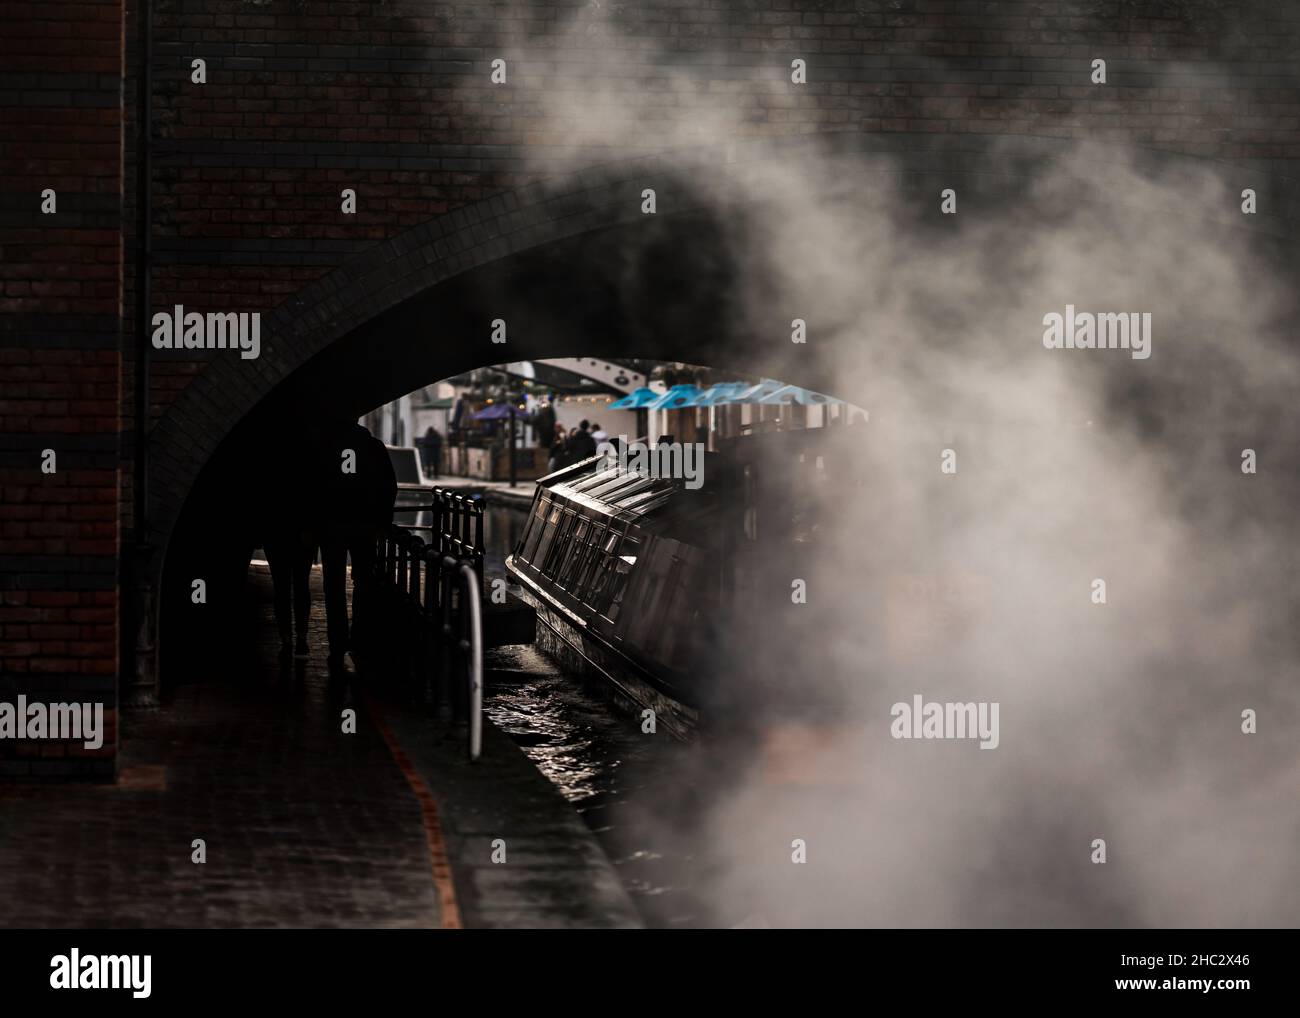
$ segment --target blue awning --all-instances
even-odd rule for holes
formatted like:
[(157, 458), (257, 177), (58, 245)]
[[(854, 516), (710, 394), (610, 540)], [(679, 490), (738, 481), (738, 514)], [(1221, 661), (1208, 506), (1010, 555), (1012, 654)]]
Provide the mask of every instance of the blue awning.
[(785, 387), (785, 384), (771, 379), (765, 379), (759, 383), (751, 386), (741, 393), (727, 401), (732, 403), (751, 404), (758, 404), (767, 396)]
[(729, 403), (733, 401), (733, 397), (740, 395), (751, 387), (749, 382), (729, 382), (727, 383), (718, 383), (701, 393), (694, 402), (695, 406), (707, 407)]
[(628, 395), (621, 398), (609, 405), (608, 409), (612, 410), (637, 409), (643, 409), (660, 398), (661, 394), (647, 387), (640, 387)]
[(771, 379), (765, 379), (757, 384), (742, 382), (717, 383), (704, 390), (690, 384), (675, 385), (664, 394), (643, 387), (611, 404), (609, 409), (633, 409), (666, 410), (741, 404), (787, 405), (797, 404), (806, 406), (840, 404), (841, 400), (810, 390)]
[(695, 405), (695, 401), (701, 393), (697, 386), (690, 384), (675, 385), (654, 402), (646, 408), (650, 410), (664, 410), (681, 409)]
[(797, 404), (807, 406), (837, 404), (841, 401), (823, 394), (804, 389), (793, 385), (785, 385), (757, 401), (765, 405), (782, 405)]

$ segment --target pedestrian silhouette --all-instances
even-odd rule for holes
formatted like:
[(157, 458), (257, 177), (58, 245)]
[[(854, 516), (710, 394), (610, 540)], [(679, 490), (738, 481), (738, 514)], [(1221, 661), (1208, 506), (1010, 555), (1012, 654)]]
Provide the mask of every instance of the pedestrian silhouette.
[[(345, 656), (349, 650), (359, 662), (372, 650), (378, 629), (374, 601), (374, 568), (377, 539), (392, 522), (398, 482), (386, 447), (365, 428), (353, 422), (329, 422), (322, 430), (315, 465), (320, 495), (315, 516), (320, 540), (331, 673), (341, 674), (346, 671)], [(347, 609), (347, 578), (350, 558), (353, 591), (351, 625)]]
[(442, 437), (435, 427), (429, 426), (422, 440), (421, 449), (423, 456), (425, 474), (435, 480), (439, 477)]
[(570, 433), (566, 447), (568, 463), (572, 464), (595, 455), (596, 451), (596, 443), (589, 430), (591, 424), (586, 420), (582, 420), (576, 430)]
[(307, 657), (311, 606), (310, 573), (316, 556), (317, 536), (310, 528), (310, 517), (304, 506), (312, 497), (310, 463), (303, 453), (305, 438), (292, 423), (283, 420), (268, 429), (268, 437), (263, 445), (257, 486), (262, 502), (260, 521), (260, 542), (266, 555), (274, 589), (274, 612), (280, 639), (280, 655), (283, 660), (294, 654), (300, 658)]
[(565, 427), (557, 422), (554, 426), (554, 433), (553, 440), (550, 446), (548, 464), (548, 473), (552, 473), (561, 468), (568, 465), (566, 436)]

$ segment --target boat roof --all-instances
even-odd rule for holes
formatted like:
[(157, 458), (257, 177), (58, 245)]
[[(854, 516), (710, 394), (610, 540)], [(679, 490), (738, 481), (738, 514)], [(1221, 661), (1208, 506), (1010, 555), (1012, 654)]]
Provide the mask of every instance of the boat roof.
[(717, 506), (712, 489), (689, 490), (678, 480), (650, 475), (622, 467), (610, 457), (594, 457), (539, 480), (539, 487), (593, 515), (609, 515), (657, 531), (670, 531), (706, 515)]

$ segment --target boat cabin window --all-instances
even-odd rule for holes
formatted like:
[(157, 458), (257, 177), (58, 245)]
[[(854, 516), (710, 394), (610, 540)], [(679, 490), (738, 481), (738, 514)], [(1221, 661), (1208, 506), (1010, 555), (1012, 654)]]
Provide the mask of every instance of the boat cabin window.
[(531, 562), (544, 529), (546, 519), (550, 506), (550, 498), (542, 493), (537, 501), (520, 544), (520, 559), (526, 562)]
[(598, 613), (602, 613), (605, 600), (605, 594), (609, 587), (609, 581), (613, 574), (615, 555), (621, 541), (622, 535), (612, 520), (604, 543), (595, 556), (589, 582), (589, 589), (583, 602)]
[(573, 585), (570, 589), (572, 595), (580, 601), (586, 601), (584, 593), (598, 566), (612, 521), (611, 517), (603, 517), (592, 521), (585, 548), (582, 553), (581, 561), (575, 569)]
[(612, 529), (601, 551), (600, 560), (593, 574), (590, 593), (586, 602), (592, 609), (612, 622), (617, 620), (628, 578), (636, 563), (640, 540), (630, 535), (613, 533)]
[(554, 541), (561, 514), (561, 508), (557, 505), (551, 505), (548, 510), (545, 524), (541, 531), (541, 536), (536, 549), (536, 553), (530, 559), (531, 564), (536, 568), (540, 568), (540, 564), (545, 560)]
[(558, 571), (558, 585), (565, 589), (570, 589), (587, 550), (587, 538), (592, 525), (588, 519), (578, 515), (572, 530), (572, 536), (567, 546), (567, 561), (563, 561)]
[(544, 560), (540, 564), (540, 569), (547, 578), (555, 579), (568, 553), (576, 514), (570, 509), (565, 508), (561, 511), (557, 524), (555, 537)]
[(619, 548), (618, 553), (613, 562), (614, 569), (610, 585), (605, 594), (608, 605), (602, 613), (612, 622), (616, 622), (619, 616), (630, 573), (636, 564), (639, 542), (634, 538), (626, 537)]

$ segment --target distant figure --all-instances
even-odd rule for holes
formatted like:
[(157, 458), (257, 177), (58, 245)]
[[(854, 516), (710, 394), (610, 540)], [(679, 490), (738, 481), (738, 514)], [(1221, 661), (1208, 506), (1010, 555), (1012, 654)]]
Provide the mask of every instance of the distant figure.
[(566, 437), (565, 427), (557, 422), (554, 426), (554, 436), (550, 446), (548, 464), (548, 474), (567, 466)]
[(280, 657), (307, 658), (311, 602), (310, 582), (311, 568), (316, 556), (317, 538), (310, 525), (310, 513), (303, 508), (314, 498), (310, 468), (302, 455), (303, 437), (287, 424), (277, 436), (263, 446), (264, 455), (260, 488), (264, 499), (261, 523), (261, 543), (266, 555), (274, 587), (274, 611), (280, 638)]
[(605, 455), (616, 451), (614, 446), (609, 440), (608, 434), (603, 430), (599, 424), (593, 423), (591, 429), (592, 438), (595, 445), (595, 455)]
[(548, 403), (541, 406), (533, 417), (532, 423), (535, 430), (535, 434), (538, 445), (545, 447), (553, 441), (556, 424), (555, 413), (552, 405)]
[(431, 425), (426, 431), (421, 443), (421, 452), (425, 474), (435, 480), (439, 479), (439, 475), (442, 441), (442, 435)]
[(566, 446), (569, 464), (577, 463), (596, 454), (596, 443), (589, 430), (589, 422), (585, 419), (580, 422), (578, 429), (570, 433)]
[[(318, 513), (329, 648), (328, 664), (332, 673), (341, 675), (345, 669), (345, 654), (350, 649), (364, 654), (375, 633), (376, 621), (372, 615), (374, 583), (373, 573), (377, 538), (392, 521), (397, 491), (396, 478), (386, 446), (360, 425), (350, 422), (327, 425), (320, 443), (316, 469), (321, 489)], [(349, 628), (346, 583), (350, 557), (353, 589), (352, 622)]]

